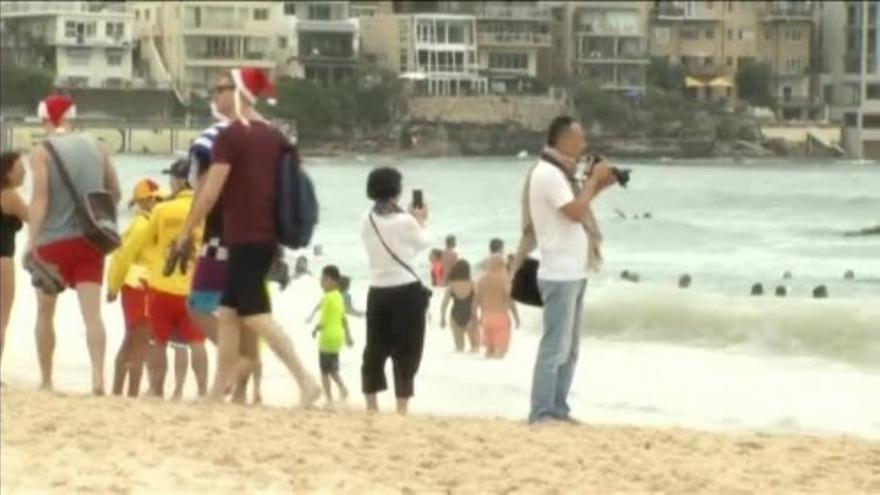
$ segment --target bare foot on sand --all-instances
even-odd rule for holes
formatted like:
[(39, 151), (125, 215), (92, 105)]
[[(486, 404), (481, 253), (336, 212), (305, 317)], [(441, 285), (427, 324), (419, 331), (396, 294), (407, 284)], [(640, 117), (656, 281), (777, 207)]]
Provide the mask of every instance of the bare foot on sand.
[(304, 408), (309, 408), (323, 395), (323, 391), (317, 384), (312, 381), (310, 381), (307, 389), (301, 391), (301, 395), (300, 406)]

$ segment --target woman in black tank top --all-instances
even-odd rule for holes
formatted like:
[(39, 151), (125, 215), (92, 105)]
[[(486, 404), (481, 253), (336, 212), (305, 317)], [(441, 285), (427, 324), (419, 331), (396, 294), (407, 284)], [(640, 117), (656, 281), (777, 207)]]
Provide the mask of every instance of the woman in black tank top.
[(20, 154), (15, 152), (7, 152), (0, 155), (0, 358), (5, 344), (5, 334), (14, 299), (15, 283), (15, 268), (13, 259), (15, 254), (15, 236), (22, 227), (27, 218), (28, 211), (27, 206), (18, 194), (18, 188), (23, 184), (25, 171)]

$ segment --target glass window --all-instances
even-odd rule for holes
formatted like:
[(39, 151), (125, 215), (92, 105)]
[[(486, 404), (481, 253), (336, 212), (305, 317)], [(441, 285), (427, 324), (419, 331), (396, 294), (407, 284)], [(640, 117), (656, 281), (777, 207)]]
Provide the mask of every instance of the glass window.
[(733, 67), (734, 61), (733, 57), (732, 56), (728, 56), (727, 58), (726, 56), (726, 63), (727, 67)]
[(264, 21), (269, 19), (269, 13), (268, 9), (262, 8), (258, 8), (253, 10), (253, 19), (256, 21)]
[(85, 66), (89, 65), (90, 60), (91, 56), (91, 49), (87, 48), (68, 48), (66, 53), (69, 64), (73, 66)]
[(123, 52), (116, 50), (106, 51), (107, 66), (121, 66), (123, 62)]
[(727, 40), (732, 40), (733, 36), (733, 32), (732, 29), (728, 28), (726, 31), (726, 36)]
[(331, 20), (331, 12), (330, 5), (314, 4), (314, 3), (309, 5), (308, 15), (308, 19), (315, 20)]
[(714, 39), (714, 29), (706, 29), (705, 32), (705, 38), (708, 39)]
[(77, 26), (75, 22), (71, 21), (67, 21), (65, 24), (65, 37), (70, 38), (75, 38), (77, 35)]
[(448, 43), (455, 43), (460, 44), (466, 42), (464, 25), (460, 24), (450, 24), (448, 27)]
[(681, 39), (688, 40), (694, 40), (699, 38), (699, 32), (697, 29), (689, 28), (682, 28), (680, 31), (680, 35)]
[(768, 41), (773, 39), (773, 31), (770, 29), (766, 29), (764, 32), (764, 39)]
[(96, 22), (90, 22), (86, 23), (86, 36), (92, 38), (90, 37), (95, 37), (96, 33)]

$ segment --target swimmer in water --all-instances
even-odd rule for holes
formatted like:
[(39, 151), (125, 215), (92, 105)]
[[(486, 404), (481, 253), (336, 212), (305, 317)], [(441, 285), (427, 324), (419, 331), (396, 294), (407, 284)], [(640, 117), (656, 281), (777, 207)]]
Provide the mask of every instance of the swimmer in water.
[(850, 269), (845, 272), (844, 277), (845, 280), (853, 280), (855, 279), (855, 275), (853, 270)]
[(752, 285), (751, 290), (750, 292), (751, 296), (763, 296), (764, 294), (764, 288), (762, 284), (760, 283), (756, 283)]
[(783, 298), (787, 296), (787, 290), (785, 286), (780, 285), (776, 287), (775, 292), (775, 296), (778, 297), (783, 297)]
[(824, 285), (820, 285), (816, 287), (815, 287), (813, 291), (813, 297), (817, 299), (823, 299), (828, 298), (828, 291), (826, 286)]
[(690, 287), (692, 282), (692, 277), (688, 274), (684, 274), (679, 278), (678, 287), (682, 289), (686, 289)]

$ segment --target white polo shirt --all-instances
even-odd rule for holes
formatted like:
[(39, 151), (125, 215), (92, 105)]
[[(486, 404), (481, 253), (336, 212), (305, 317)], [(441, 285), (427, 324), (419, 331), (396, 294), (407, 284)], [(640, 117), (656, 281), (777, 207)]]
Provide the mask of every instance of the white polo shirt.
[(553, 165), (540, 159), (531, 176), (529, 194), (529, 206), (541, 259), (538, 274), (539, 279), (553, 281), (573, 281), (587, 279), (587, 264), (588, 238), (581, 223), (570, 220), (560, 209), (575, 199), (571, 186), (562, 171)]

